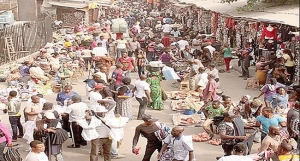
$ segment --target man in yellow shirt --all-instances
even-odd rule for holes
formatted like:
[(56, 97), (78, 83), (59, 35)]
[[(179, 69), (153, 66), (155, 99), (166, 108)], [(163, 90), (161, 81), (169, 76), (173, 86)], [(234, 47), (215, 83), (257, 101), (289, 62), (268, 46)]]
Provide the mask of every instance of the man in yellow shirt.
[[(16, 96), (18, 95), (16, 91), (11, 91), (9, 92), (8, 103), (8, 107), (7, 111), (9, 116), (9, 121), (11, 125), (12, 131), (12, 141), (15, 142), (17, 141), (17, 138), (22, 138), (24, 134), (23, 133), (23, 127), (20, 121), (21, 115), (20, 110), (21, 104), (21, 100)], [(19, 130), (19, 135), (17, 135), (17, 134)]]
[(299, 155), (293, 154), (291, 154), (291, 152), (293, 148), (291, 144), (284, 142), (282, 143), (281, 144), (278, 149), (279, 155), (278, 157), (279, 161), (299, 161)]
[(70, 40), (66, 38), (64, 43), (64, 47), (67, 48), (71, 47), (73, 45), (71, 41), (70, 43)]

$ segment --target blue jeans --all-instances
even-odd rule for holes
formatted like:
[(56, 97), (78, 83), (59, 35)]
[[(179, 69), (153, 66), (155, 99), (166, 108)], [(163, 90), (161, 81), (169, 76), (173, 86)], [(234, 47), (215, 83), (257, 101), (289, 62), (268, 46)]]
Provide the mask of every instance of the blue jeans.
[(19, 131), (19, 135), (22, 136), (23, 136), (23, 127), (20, 121), (21, 116), (9, 116), (9, 121), (11, 125), (12, 131), (12, 135), (13, 133), (12, 138), (13, 140), (17, 140), (18, 136), (18, 129)]
[(111, 149), (111, 156), (114, 157), (118, 156), (117, 142), (117, 140), (116, 142), (113, 138), (112, 140)]

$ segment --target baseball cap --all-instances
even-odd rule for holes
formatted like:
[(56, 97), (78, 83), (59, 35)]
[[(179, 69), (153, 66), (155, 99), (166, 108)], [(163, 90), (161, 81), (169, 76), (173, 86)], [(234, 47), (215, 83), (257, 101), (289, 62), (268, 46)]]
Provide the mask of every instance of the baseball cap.
[(47, 119), (56, 119), (53, 113), (54, 112), (45, 112), (44, 115)]
[(108, 111), (105, 107), (101, 105), (97, 105), (96, 109), (95, 107), (95, 112), (107, 112)]
[(155, 122), (159, 120), (158, 119), (154, 118), (150, 115), (144, 115), (142, 118), (143, 121), (151, 122)]

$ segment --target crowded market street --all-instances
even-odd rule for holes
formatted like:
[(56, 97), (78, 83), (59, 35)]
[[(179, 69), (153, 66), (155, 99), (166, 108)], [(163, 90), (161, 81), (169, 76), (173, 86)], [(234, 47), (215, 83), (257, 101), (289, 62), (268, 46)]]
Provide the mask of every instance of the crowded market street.
[[(237, 78), (240, 74), (234, 71), (230, 73), (220, 73), (220, 79), (224, 81), (222, 81), (221, 88), (225, 95), (229, 95), (232, 96), (232, 100), (237, 103), (242, 95), (248, 94), (252, 97), (257, 96), (260, 92), (257, 90), (248, 89), (248, 90), (245, 89), (246, 81), (242, 80), (242, 78)], [(126, 158), (122, 158), (119, 160), (126, 161), (139, 161), (143, 158), (146, 143), (146, 139), (141, 137), (138, 146), (142, 148), (140, 154), (136, 155), (131, 152), (131, 146), (135, 127), (143, 121), (139, 120), (133, 119), (126, 125), (124, 129), (125, 133), (125, 138), (120, 148), (120, 153), (126, 155)], [(210, 145), (206, 142), (201, 142), (195, 143), (194, 141), (195, 154), (196, 160), (207, 161), (212, 161), (216, 160), (216, 157), (222, 156), (223, 152), (221, 146)], [(71, 139), (70, 139), (64, 143), (63, 152), (64, 160), (67, 161), (82, 160), (82, 161), (86, 160), (89, 156), (90, 148), (90, 143), (86, 146), (79, 149), (69, 149), (65, 146), (71, 144)], [(147, 107), (146, 113), (158, 118), (160, 122), (164, 122), (171, 127), (173, 126), (172, 118), (172, 114), (176, 113), (170, 109), (170, 103), (171, 99), (164, 102), (165, 109), (161, 111), (153, 110)], [(78, 92), (78, 94), (85, 96), (85, 84), (81, 82), (85, 80), (88, 75), (87, 71), (85, 75), (80, 77), (78, 81), (73, 86), (74, 91)], [(200, 133), (204, 132), (203, 127), (185, 127), (185, 135), (191, 135)], [(22, 145), (19, 151), (22, 157), (26, 156), (28, 152), (24, 151), (29, 147), (24, 139), (22, 139), (16, 143)], [(179, 90), (170, 86), (175, 81), (167, 81), (162, 81), (163, 87), (168, 94), (169, 92)], [(132, 108), (134, 119), (137, 115), (138, 107), (138, 103), (135, 99), (132, 104), (133, 106)], [(44, 96), (45, 99), (55, 103), (56, 94)], [(1, 115), (1, 121), (5, 123), (9, 126), (8, 118), (7, 115)], [(133, 84), (138, 77), (137, 73), (132, 73), (132, 82)], [(259, 146), (259, 142), (253, 145), (252, 152), (256, 152)], [(152, 157), (151, 161), (156, 161), (157, 151)], [(223, 69), (225, 67), (220, 65), (219, 69)], [(22, 121), (24, 118), (22, 115)], [(51, 158), (54, 160), (54, 157)], [(85, 97), (82, 98), (86, 99)]]
[[(300, 81), (299, 5), (289, 0), (287, 4), (278, 5), (276, 1), (264, 2), (257, 0), (252, 7), (253, 0), (221, 0), (210, 0), (185, 0), (60, 0), (18, 0), (17, 7), (2, 11), (0, 6), (0, 16), (14, 17), (10, 22), (0, 24), (0, 161), (22, 160), (27, 161), (109, 161), (114, 160), (133, 161), (297, 161), (300, 157), (299, 119), (300, 111)], [(30, 14), (25, 4), (34, 8)]]

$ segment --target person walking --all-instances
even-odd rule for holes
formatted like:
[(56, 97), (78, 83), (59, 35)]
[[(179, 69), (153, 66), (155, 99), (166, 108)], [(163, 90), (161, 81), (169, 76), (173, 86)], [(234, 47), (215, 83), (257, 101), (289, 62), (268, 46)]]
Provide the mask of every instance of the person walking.
[(130, 78), (130, 74), (133, 69), (134, 73), (136, 70), (136, 65), (134, 59), (131, 57), (129, 57), (126, 51), (123, 51), (122, 53), (121, 51), (122, 57), (118, 58), (118, 63), (121, 63), (123, 65), (122, 69), (125, 73), (125, 76)]
[(135, 83), (134, 94), (136, 98), (140, 105), (139, 104), (139, 109), (137, 119), (140, 120), (141, 120), (143, 115), (145, 115), (145, 112), (147, 105), (148, 102), (152, 103), (152, 100), (150, 96), (150, 86), (146, 81), (147, 78), (146, 75), (141, 75), (139, 81), (138, 79)]
[[(98, 135), (98, 138), (91, 140), (91, 144), (90, 161), (98, 161), (98, 156), (99, 150), (101, 150), (103, 155), (104, 161), (111, 161), (111, 151), (112, 141), (109, 137), (109, 132), (110, 134), (111, 129), (106, 123), (107, 119), (105, 118), (105, 114), (110, 110), (107, 110), (107, 108), (101, 105), (99, 105), (95, 110), (94, 112), (95, 126), (96, 124), (95, 128)], [(114, 101), (114, 105), (115, 107), (115, 103)]]
[(136, 127), (135, 132), (134, 139), (133, 137), (132, 151), (135, 155), (139, 149), (137, 146), (137, 145), (139, 138), (140, 134), (141, 135), (147, 139), (147, 143), (145, 153), (143, 158), (142, 161), (150, 161), (151, 157), (155, 150), (156, 150), (160, 151), (162, 147), (162, 142), (156, 137), (155, 132), (160, 129), (159, 128), (156, 123), (159, 120), (154, 118), (150, 115), (144, 115), (142, 119), (144, 122)]
[(69, 114), (69, 118), (71, 133), (71, 135), (73, 139), (73, 145), (66, 146), (69, 148), (80, 148), (81, 144), (83, 146), (87, 145), (87, 143), (83, 138), (81, 135), (83, 129), (75, 121), (85, 118), (85, 112), (89, 111), (88, 105), (82, 102), (81, 103), (81, 99), (80, 95), (73, 95), (72, 98), (72, 104), (68, 105), (68, 106), (66, 109), (66, 114)]
[(273, 125), (276, 126), (280, 126), (278, 125), (285, 126), (286, 124), (286, 123), (283, 118), (278, 115), (277, 115), (273, 113), (273, 109), (270, 107), (264, 107), (262, 110), (262, 115), (258, 116), (256, 119), (256, 126), (258, 127), (262, 126), (262, 128), (264, 132), (261, 133), (261, 141), (265, 138), (267, 133), (269, 133), (269, 127)]
[(12, 147), (12, 134), (11, 136), (10, 130), (7, 125), (3, 124), (5, 123), (0, 122), (0, 131), (1, 129), (0, 136), (0, 160), (3, 161), (4, 161), (3, 154), (4, 149), (7, 145), (7, 147)]
[(230, 62), (232, 58), (232, 52), (234, 49), (229, 47), (229, 45), (227, 42), (225, 45), (224, 43), (224, 47), (222, 51), (224, 56), (224, 60), (226, 68), (226, 72), (229, 73), (230, 73)]
[(171, 150), (173, 153), (173, 161), (193, 161), (194, 159), (194, 155), (193, 151), (194, 151), (192, 142), (192, 138), (189, 136), (185, 136), (182, 134), (185, 128), (177, 126), (173, 128), (172, 127), (171, 135), (168, 135), (163, 141), (164, 143), (161, 150), (158, 155), (158, 160), (162, 159), (161, 158), (161, 157), (169, 145), (170, 148), (171, 146)]
[[(11, 141), (16, 142), (17, 140), (17, 138), (22, 138), (24, 134), (23, 133), (23, 127), (20, 121), (21, 115), (20, 111), (21, 103), (20, 99), (18, 98), (17, 97), (17, 92), (15, 91), (11, 91), (9, 92), (8, 103), (8, 107), (7, 111), (9, 116), (9, 122), (10, 122), (13, 134), (12, 138), (13, 140)], [(19, 130), (19, 135), (17, 135), (18, 133)]]
[(25, 159), (25, 161), (49, 161), (49, 160), (47, 156), (44, 151), (45, 150), (45, 146), (41, 141), (35, 140), (31, 142), (30, 143), (31, 150), (28, 154)]
[(152, 101), (150, 104), (151, 105), (153, 109), (157, 110), (161, 110), (165, 107), (164, 106), (162, 99), (162, 89), (161, 84), (162, 78), (160, 73), (156, 72), (151, 72), (149, 77), (148, 77), (146, 81), (150, 86), (150, 94)]

